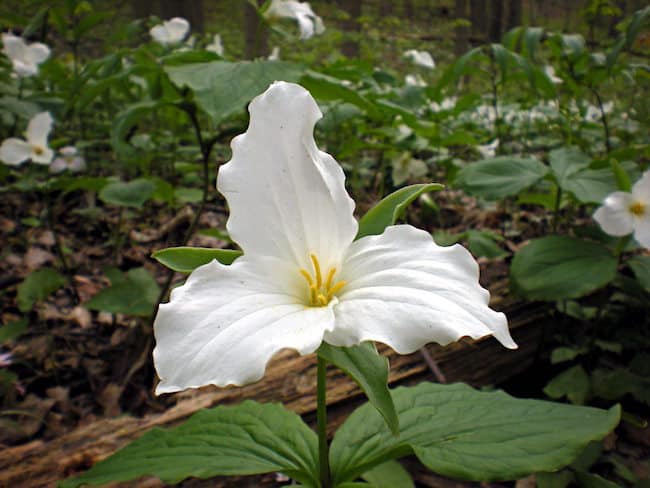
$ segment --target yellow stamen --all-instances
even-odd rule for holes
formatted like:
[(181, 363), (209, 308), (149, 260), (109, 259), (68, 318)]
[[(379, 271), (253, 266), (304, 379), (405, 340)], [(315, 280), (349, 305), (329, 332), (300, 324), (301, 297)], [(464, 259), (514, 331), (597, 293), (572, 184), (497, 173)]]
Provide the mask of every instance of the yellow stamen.
[(35, 154), (40, 156), (41, 155), (44, 153), (44, 149), (40, 146), (33, 146), (33, 150)]
[(299, 273), (306, 279), (309, 290), (309, 306), (316, 307), (321, 307), (326, 306), (339, 291), (345, 286), (346, 282), (342, 280), (335, 283), (335, 277), (337, 269), (334, 267), (328, 269), (324, 283), (322, 269), (318, 258), (313, 252), (310, 256), (314, 272), (310, 272), (303, 268), (299, 269)]
[(636, 201), (638, 202), (634, 202), (629, 208), (629, 211), (634, 215), (640, 217), (644, 215), (646, 210), (646, 206), (644, 203), (640, 202)]

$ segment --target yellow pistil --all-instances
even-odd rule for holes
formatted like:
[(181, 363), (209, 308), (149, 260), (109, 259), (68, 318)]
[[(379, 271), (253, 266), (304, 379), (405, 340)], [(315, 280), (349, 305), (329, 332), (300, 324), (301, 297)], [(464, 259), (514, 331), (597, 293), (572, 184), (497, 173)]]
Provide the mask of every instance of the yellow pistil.
[(636, 201), (631, 206), (630, 204), (629, 210), (632, 214), (638, 217), (640, 217), (644, 215), (646, 211), (646, 206), (644, 203)]
[(340, 291), (345, 286), (346, 282), (342, 280), (335, 283), (334, 277), (337, 271), (335, 267), (330, 268), (326, 275), (325, 281), (323, 283), (323, 275), (319, 261), (316, 255), (312, 253), (310, 257), (313, 267), (313, 274), (302, 268), (298, 271), (305, 279), (309, 287), (309, 305), (313, 307), (320, 307), (325, 306), (330, 302), (334, 295)]
[(35, 154), (39, 156), (43, 154), (44, 153), (44, 149), (40, 146), (36, 145), (32, 147)]

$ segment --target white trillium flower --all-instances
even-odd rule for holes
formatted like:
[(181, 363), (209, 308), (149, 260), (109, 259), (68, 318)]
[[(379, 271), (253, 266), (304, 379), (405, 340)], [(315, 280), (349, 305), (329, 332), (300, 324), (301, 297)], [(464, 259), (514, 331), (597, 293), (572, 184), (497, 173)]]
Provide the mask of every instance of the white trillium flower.
[(407, 74), (405, 77), (405, 84), (411, 86), (424, 87), (427, 85), (423, 78), (418, 74)]
[(308, 2), (302, 2), (294, 0), (272, 0), (271, 4), (264, 13), (264, 17), (268, 19), (279, 18), (288, 18), (296, 20), (299, 27), (301, 39), (307, 39), (311, 37), (315, 34), (320, 34), (324, 32), (325, 28), (321, 18), (315, 14)]
[(546, 65), (543, 70), (546, 75), (550, 80), (552, 83), (557, 84), (561, 84), (563, 83), (563, 79), (557, 76), (556, 75), (554, 67), (550, 65)]
[(429, 342), (447, 344), (464, 336), (475, 338), (492, 335), (508, 348), (516, 348), (508, 330), (506, 316), (488, 308), (489, 292), (478, 284), (479, 267), (463, 246), (437, 247), (430, 234), (409, 225), (388, 226), (383, 234), (355, 239), (359, 226), (353, 215), (354, 203), (345, 190), (344, 172), (332, 156), (318, 149), (312, 136), (315, 123), (323, 116), (311, 95), (299, 85), (278, 81), (249, 104), (250, 120), (248, 131), (232, 140), (232, 159), (219, 169), (217, 187), (227, 200), (231, 212), (226, 227), (244, 254), (228, 266), (213, 261), (194, 270), (183, 285), (172, 290), (170, 302), (160, 306), (154, 325), (156, 344), (153, 355), (160, 382), (156, 389), (157, 395), (205, 385), (241, 385), (261, 379), (268, 361), (277, 352), (288, 347), (306, 355), (315, 351), (323, 341), (335, 346), (351, 346), (366, 341), (383, 342), (402, 354), (411, 353)]
[(27, 140), (16, 138), (9, 138), (3, 141), (0, 147), (0, 160), (9, 165), (18, 165), (30, 159), (35, 163), (44, 164), (50, 164), (52, 160), (54, 153), (48, 146), (48, 137), (52, 126), (53, 120), (49, 112), (41, 112), (30, 119), (25, 135)]
[(272, 50), (267, 59), (273, 61), (281, 60), (280, 59), (280, 49), (278, 46), (274, 46)]
[(610, 194), (605, 199), (602, 206), (598, 208), (594, 214), (594, 218), (606, 233), (613, 236), (625, 236), (633, 233), (636, 240), (644, 247), (650, 249), (650, 171), (646, 171), (639, 180), (633, 185), (631, 193), (619, 191)]
[(483, 159), (495, 158), (496, 151), (499, 146), (499, 139), (495, 139), (495, 140), (489, 143), (484, 145), (480, 145), (476, 146), (476, 148)]
[(457, 97), (445, 97), (440, 103), (436, 102), (431, 102), (430, 106), (429, 106), (432, 111), (438, 113), (436, 112), (446, 111), (454, 109), (457, 102)]
[(213, 52), (220, 56), (223, 56), (224, 52), (224, 50), (222, 40), (220, 34), (215, 34), (212, 43), (211, 43), (206, 46), (206, 50)]
[(60, 173), (66, 170), (73, 172), (78, 172), (82, 171), (87, 167), (84, 159), (78, 152), (75, 146), (65, 146), (58, 151), (62, 155), (54, 159), (49, 168), (51, 173)]
[(18, 77), (27, 77), (36, 75), (38, 72), (38, 65), (45, 61), (50, 56), (50, 50), (48, 46), (42, 43), (33, 43), (27, 44), (22, 38), (9, 33), (2, 33), (3, 53), (11, 60), (14, 72)]
[(175, 17), (171, 19), (151, 28), (149, 32), (153, 39), (160, 44), (165, 46), (178, 44), (184, 39), (188, 32), (190, 27), (189, 23), (185, 18)]
[(416, 64), (423, 67), (430, 69), (435, 68), (435, 62), (433, 58), (429, 52), (425, 51), (420, 51), (412, 49), (404, 52), (404, 57), (408, 58)]

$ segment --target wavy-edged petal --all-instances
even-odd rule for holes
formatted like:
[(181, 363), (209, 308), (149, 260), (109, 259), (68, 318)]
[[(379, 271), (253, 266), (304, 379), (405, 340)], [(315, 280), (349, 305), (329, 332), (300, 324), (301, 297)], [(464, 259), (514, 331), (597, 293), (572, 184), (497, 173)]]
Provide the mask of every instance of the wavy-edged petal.
[(650, 206), (650, 170), (644, 172), (641, 178), (633, 185), (632, 190), (632, 194), (635, 200), (643, 203)]
[(20, 37), (14, 35), (10, 33), (4, 33), (1, 35), (3, 44), (3, 51), (11, 60), (16, 59), (21, 59), (24, 57), (24, 53), (26, 46), (24, 40)]
[(241, 385), (259, 380), (263, 376), (267, 362), (279, 350), (287, 348), (306, 354), (315, 351), (321, 343), (323, 334), (334, 327), (333, 300), (328, 307), (307, 307), (294, 294), (296, 280), (302, 279), (297, 273), (287, 270), (285, 264), (271, 258), (253, 259), (243, 255), (228, 267), (214, 261), (198, 268), (191, 274), (184, 285), (173, 290), (170, 302), (160, 306), (154, 325), (156, 344), (154, 351), (154, 363), (161, 381), (156, 390), (157, 395), (210, 384), (225, 386), (230, 384)]
[(18, 138), (9, 138), (4, 140), (0, 148), (0, 160), (6, 164), (14, 166), (22, 163), (28, 160), (32, 154), (32, 148), (30, 144)]
[(650, 209), (648, 209), (642, 217), (635, 219), (634, 228), (634, 236), (635, 240), (641, 244), (644, 248), (650, 249)]
[(189, 22), (185, 19), (180, 17), (175, 17), (164, 23), (165, 27), (169, 33), (169, 37), (172, 42), (180, 42), (185, 37), (189, 30), (190, 26)]
[(607, 234), (615, 236), (623, 236), (632, 233), (634, 229), (633, 217), (629, 209), (634, 200), (632, 194), (625, 192), (617, 191), (607, 196), (602, 206), (597, 209), (593, 216), (594, 219)]
[(50, 50), (48, 46), (42, 43), (35, 42), (27, 45), (25, 53), (25, 58), (27, 61), (37, 65), (45, 61), (50, 55)]
[(247, 132), (232, 140), (232, 160), (221, 167), (218, 174), (217, 187), (227, 200), (231, 212), (226, 226), (232, 239), (239, 244), (245, 254), (273, 256), (302, 268), (311, 269), (309, 254), (315, 253), (325, 269), (339, 264), (343, 254), (356, 235), (358, 225), (353, 216), (354, 202), (346, 192), (343, 171), (333, 157), (317, 148), (313, 136), (314, 123), (321, 117), (321, 112), (309, 92), (299, 85), (277, 81), (265, 92), (253, 100), (249, 106), (250, 122)]
[(52, 126), (53, 120), (49, 112), (41, 112), (30, 119), (26, 132), (27, 142), (35, 146), (39, 146), (44, 150), (47, 146), (47, 140)]
[(35, 151), (33, 146), (32, 149), (31, 160), (35, 163), (44, 165), (48, 165), (51, 163), (54, 156), (54, 151), (46, 146), (38, 146), (40, 150)]
[(162, 25), (157, 25), (152, 27), (149, 32), (151, 36), (154, 40), (160, 44), (166, 45), (170, 43), (169, 35), (167, 29)]
[(389, 226), (382, 235), (365, 237), (353, 243), (344, 262), (340, 278), (347, 282), (339, 296), (339, 302), (334, 308), (336, 320), (336, 330), (325, 334), (325, 341), (334, 345), (347, 346), (370, 340), (385, 343), (399, 353), (411, 353), (431, 341), (445, 345), (464, 336), (475, 338), (492, 335), (508, 348), (517, 348), (509, 333), (505, 315), (488, 308), (489, 292), (478, 284), (479, 268), (469, 252), (461, 246), (441, 247), (435, 244), (428, 233), (408, 225)]

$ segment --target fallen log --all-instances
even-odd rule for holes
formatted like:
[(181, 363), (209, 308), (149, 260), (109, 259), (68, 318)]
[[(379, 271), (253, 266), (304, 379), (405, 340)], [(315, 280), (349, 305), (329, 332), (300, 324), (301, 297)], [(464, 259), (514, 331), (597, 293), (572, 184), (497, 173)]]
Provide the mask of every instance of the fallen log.
[[(35, 487), (56, 486), (57, 481), (84, 471), (152, 428), (158, 426), (170, 427), (179, 423), (200, 409), (226, 404), (236, 403), (249, 398), (264, 402), (282, 402), (288, 408), (302, 415), (308, 422), (312, 420), (315, 407), (316, 363), (313, 355), (301, 356), (284, 350), (273, 359), (264, 378), (259, 382), (243, 387), (214, 388), (210, 387), (179, 393), (177, 404), (165, 412), (150, 414), (142, 418), (127, 416), (100, 419), (49, 441), (36, 440), (27, 444), (5, 449), (0, 458), (0, 487)], [(523, 371), (532, 364), (541, 340), (544, 325), (548, 320), (547, 306), (502, 300), (495, 306), (507, 314), (513, 336), (520, 347), (513, 351), (504, 349), (496, 340), (489, 338), (478, 342), (465, 340), (447, 346), (429, 345), (427, 349), (449, 383), (461, 381), (477, 386), (500, 383)], [(332, 368), (328, 372), (328, 415), (331, 430), (339, 425), (354, 407), (362, 401), (362, 394), (356, 385), (339, 370)], [(380, 347), (381, 352), (388, 357), (391, 365), (390, 385), (411, 384), (426, 380), (435, 381), (434, 375), (420, 352), (402, 356), (385, 347)], [(211, 481), (209, 486), (274, 486), (273, 476), (265, 476), (249, 485), (247, 481)], [(154, 480), (141, 481), (131, 486), (165, 486)], [(192, 482), (190, 486), (203, 486)]]

